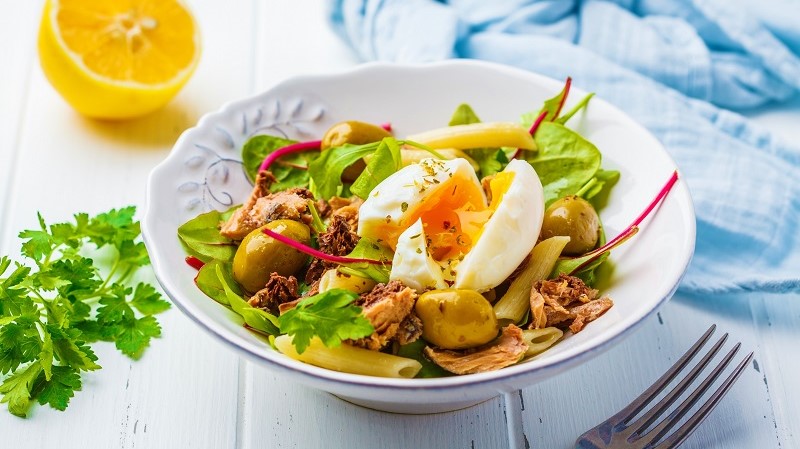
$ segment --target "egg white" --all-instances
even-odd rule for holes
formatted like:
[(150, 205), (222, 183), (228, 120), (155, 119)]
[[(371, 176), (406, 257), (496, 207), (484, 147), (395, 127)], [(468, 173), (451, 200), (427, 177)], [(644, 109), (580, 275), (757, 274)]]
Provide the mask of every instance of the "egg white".
[(448, 288), (443, 278), (441, 266), (429, 255), (426, 246), (426, 236), (424, 232), (422, 220), (418, 220), (402, 233), (398, 240), (397, 246), (392, 263), (390, 279), (402, 281), (406, 285), (418, 291)]
[(544, 198), (542, 185), (537, 174), (528, 162), (513, 159), (503, 171), (514, 173), (513, 179), (494, 213), (484, 225), (482, 235), (456, 268), (455, 288), (472, 289), (480, 292), (488, 290), (500, 284), (521, 264), (536, 244), (541, 228), (544, 212)]

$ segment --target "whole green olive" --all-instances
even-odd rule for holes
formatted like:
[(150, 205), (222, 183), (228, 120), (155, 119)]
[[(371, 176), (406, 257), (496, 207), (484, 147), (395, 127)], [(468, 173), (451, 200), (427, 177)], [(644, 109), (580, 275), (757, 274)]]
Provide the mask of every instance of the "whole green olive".
[(595, 248), (599, 239), (600, 221), (597, 213), (589, 202), (575, 195), (571, 195), (557, 200), (548, 207), (544, 214), (540, 238), (544, 239), (556, 236), (569, 236), (570, 240), (562, 252), (567, 255), (581, 255)]
[[(335, 124), (327, 130), (321, 141), (321, 150), (324, 151), (330, 148), (341, 146), (345, 144), (359, 145), (376, 142), (392, 135), (389, 132), (379, 126), (359, 121), (346, 121)], [(365, 167), (365, 163), (362, 158), (350, 166), (343, 172), (342, 179), (349, 182), (353, 181), (358, 177)]]
[(276, 272), (284, 277), (295, 274), (307, 262), (307, 256), (303, 253), (272, 238), (262, 232), (264, 228), (271, 230), (281, 235), (306, 244), (310, 244), (310, 230), (305, 224), (292, 220), (275, 220), (251, 232), (243, 239), (236, 252), (233, 261), (233, 278), (248, 292), (253, 293), (263, 288), (272, 273)]
[(421, 295), (416, 302), (415, 310), (423, 324), (423, 339), (443, 349), (466, 349), (487, 343), (495, 338), (498, 332), (498, 323), (491, 304), (480, 294), (476, 291), (463, 289), (445, 289), (429, 291)]

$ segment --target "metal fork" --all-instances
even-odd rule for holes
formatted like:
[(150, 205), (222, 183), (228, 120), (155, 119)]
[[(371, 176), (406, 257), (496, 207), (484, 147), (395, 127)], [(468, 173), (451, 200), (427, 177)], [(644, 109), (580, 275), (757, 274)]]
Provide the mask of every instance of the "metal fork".
[(700, 351), (709, 340), (716, 329), (716, 325), (712, 325), (698, 341), (658, 380), (630, 404), (619, 412), (579, 437), (576, 442), (576, 449), (665, 449), (678, 447), (690, 435), (709, 414), (740, 376), (753, 357), (753, 352), (749, 353), (728, 376), (700, 408), (672, 433), (670, 432), (702, 397), (715, 381), (722, 376), (723, 372), (737, 353), (741, 344), (737, 343), (723, 358), (713, 370), (691, 394), (674, 410), (665, 418), (656, 424), (656, 422), (693, 382), (719, 351), (727, 339), (728, 333), (724, 334), (680, 383), (671, 390), (656, 404), (639, 418), (632, 422), (659, 394), (665, 391), (667, 387)]

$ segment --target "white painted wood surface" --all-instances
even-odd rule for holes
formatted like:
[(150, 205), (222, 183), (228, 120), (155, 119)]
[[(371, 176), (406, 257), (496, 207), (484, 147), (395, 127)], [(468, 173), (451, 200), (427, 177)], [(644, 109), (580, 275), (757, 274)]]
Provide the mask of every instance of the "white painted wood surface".
[[(502, 448), (507, 447), (570, 448), (576, 436), (618, 410), (660, 375), (712, 321), (757, 354), (754, 364), (701, 428), (686, 442), (686, 448), (800, 448), (800, 295), (747, 295), (718, 298), (676, 297), (629, 338), (596, 359), (566, 373), (512, 395), (457, 412), (426, 416), (403, 416), (365, 410), (321, 392), (296, 385), (234, 355), (173, 309), (162, 316), (163, 334), (138, 362), (131, 362), (107, 344), (97, 345), (103, 369), (84, 376), (84, 389), (63, 413), (37, 406), (26, 421), (0, 411), (0, 448), (274, 448)], [(63, 102), (44, 79), (35, 56), (35, 38), (42, 1), (2, 1), (4, 14), (0, 15), (0, 170), (0, 254), (18, 251), (17, 231), (34, 225), (37, 209), (49, 220), (61, 220), (78, 211), (96, 212), (129, 204), (143, 206), (145, 181), (149, 170), (165, 157), (180, 132), (225, 102), (259, 91), (293, 75), (339, 71), (358, 62), (325, 24), (323, 1), (197, 0), (189, 2), (203, 31), (203, 58), (198, 71), (182, 93), (167, 108), (147, 118), (125, 123), (99, 123), (80, 118)], [(751, 113), (753, 118), (788, 138), (800, 141), (800, 102)]]

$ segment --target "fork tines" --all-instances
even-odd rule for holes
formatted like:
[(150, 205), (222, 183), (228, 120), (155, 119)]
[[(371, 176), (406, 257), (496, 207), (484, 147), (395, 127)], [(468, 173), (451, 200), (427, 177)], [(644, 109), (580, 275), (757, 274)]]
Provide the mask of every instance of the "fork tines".
[(634, 448), (647, 448), (661, 449), (674, 448), (681, 444), (715, 407), (742, 373), (753, 357), (753, 352), (749, 353), (694, 413), (679, 427), (669, 433), (704, 395), (716, 380), (720, 378), (740, 348), (740, 343), (736, 343), (733, 347), (689, 395), (673, 410), (664, 418), (658, 421), (692, 384), (715, 357), (727, 340), (728, 334), (724, 334), (686, 375), (680, 382), (669, 391), (653, 406), (642, 414), (646, 407), (665, 391), (671, 382), (697, 357), (716, 329), (716, 325), (712, 325), (696, 343), (663, 375), (635, 400), (621, 411), (580, 437), (575, 446), (579, 448), (604, 448), (611, 449)]

